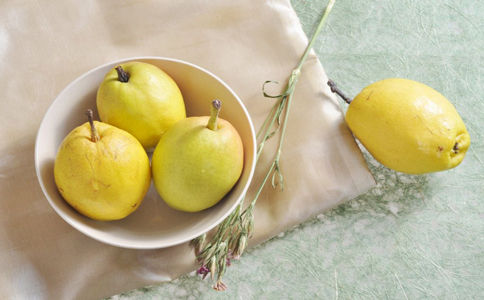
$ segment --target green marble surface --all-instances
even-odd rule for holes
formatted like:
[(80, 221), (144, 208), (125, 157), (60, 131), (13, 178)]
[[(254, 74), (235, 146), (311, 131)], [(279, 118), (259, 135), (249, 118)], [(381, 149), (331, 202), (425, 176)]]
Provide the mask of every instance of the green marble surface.
[[(112, 299), (484, 299), (484, 174), (484, 148), (481, 129), (484, 124), (483, 80), (484, 72), (484, 1), (433, 0), (429, 1), (407, 0), (400, 1), (338, 0), (327, 25), (318, 39), (315, 49), (328, 74), (347, 94), (354, 96), (365, 86), (376, 80), (391, 77), (405, 77), (423, 82), (437, 89), (452, 101), (466, 124), (473, 142), (465, 160), (458, 168), (444, 172), (421, 176), (404, 175), (382, 167), (363, 149), (368, 164), (378, 183), (376, 187), (359, 197), (246, 252), (240, 261), (234, 262), (224, 279), (229, 288), (224, 292), (213, 291), (209, 281), (202, 281), (193, 273), (171, 282), (142, 288), (110, 297)], [(291, 0), (292, 5), (300, 18), (307, 36), (311, 35), (326, 5), (326, 1)]]

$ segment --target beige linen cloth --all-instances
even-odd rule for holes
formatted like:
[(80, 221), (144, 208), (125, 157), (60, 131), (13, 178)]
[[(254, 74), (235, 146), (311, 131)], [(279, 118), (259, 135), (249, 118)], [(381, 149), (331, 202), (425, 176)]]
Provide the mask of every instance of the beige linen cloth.
[[(159, 56), (176, 58), (196, 64), (216, 74), (230, 86), (244, 102), (258, 131), (275, 100), (263, 97), (261, 88), (264, 81), (273, 80), (285, 83), (303, 53), (308, 41), (288, 0), (137, 1), (95, 0), (36, 1), (1, 0), (0, 5), (0, 76), (1, 105), (0, 112), (0, 299), (97, 299), (139, 287), (171, 280), (196, 269), (193, 253), (187, 244), (160, 250), (135, 250), (119, 248), (96, 241), (77, 231), (60, 218), (51, 207), (40, 189), (34, 167), (34, 147), (37, 130), (44, 114), (58, 93), (74, 79), (94, 67), (118, 59), (136, 56)], [(295, 225), (361, 194), (374, 185), (374, 181), (351, 134), (345, 125), (341, 109), (326, 85), (327, 77), (318, 59), (312, 52), (302, 70), (290, 115), (281, 163), (286, 185), (283, 192), (266, 186), (257, 205), (255, 232), (250, 244), (258, 244)], [(252, 197), (274, 155), (277, 139), (273, 138), (264, 151), (248, 197)]]

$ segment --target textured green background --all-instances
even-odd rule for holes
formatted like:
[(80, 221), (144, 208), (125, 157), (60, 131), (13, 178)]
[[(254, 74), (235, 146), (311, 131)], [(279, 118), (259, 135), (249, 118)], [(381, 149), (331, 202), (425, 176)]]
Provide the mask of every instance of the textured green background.
[[(483, 79), (484, 1), (435, 0), (369, 1), (338, 0), (329, 19), (329, 23), (318, 39), (315, 49), (328, 74), (349, 95), (354, 96), (365, 86), (376, 80), (391, 77), (405, 77), (423, 82), (437, 89), (452, 101), (466, 124), (473, 142), (465, 160), (458, 168), (445, 172), (422, 176), (412, 176), (396, 173), (381, 166), (364, 151), (368, 164), (378, 183), (376, 187), (364, 195), (291, 230), (249, 251), (229, 269), (225, 279), (229, 289), (223, 293), (212, 290), (210, 281), (202, 281), (192, 274), (169, 283), (143, 288), (112, 297), (112, 299), (374, 299), (484, 299), (484, 159), (484, 148), (481, 128), (484, 124)], [(326, 1), (291, 0), (307, 35), (311, 35), (326, 5)]]

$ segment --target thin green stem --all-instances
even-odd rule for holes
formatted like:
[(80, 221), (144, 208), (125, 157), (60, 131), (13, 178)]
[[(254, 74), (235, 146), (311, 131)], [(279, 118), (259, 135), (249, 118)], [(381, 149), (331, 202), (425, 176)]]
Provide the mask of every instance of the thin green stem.
[(260, 129), (257, 134), (256, 138), (257, 140), (259, 139), (261, 134), (263, 131), (263, 130), (267, 125), (270, 119), (270, 115), (271, 117), (277, 110), (277, 109), (280, 105), (280, 101), (279, 101), (277, 102), (276, 102), (269, 113)]
[[(276, 158), (278, 161), (281, 152), (284, 138), (287, 125), (287, 122), (290, 110), (292, 100), (293, 96), (293, 93), (290, 93), (288, 97), (285, 115), (280, 139), (279, 144), (278, 150)], [(299, 78), (300, 73), (298, 72), (296, 72), (296, 77), (294, 78), (295, 84), (294, 82), (293, 92), (295, 89), (295, 85), (297, 82)]]
[(270, 175), (275, 166), (276, 162), (275, 160), (274, 160), (266, 175), (257, 192), (254, 198), (251, 203), (251, 205), (255, 205), (255, 202), (256, 204), (258, 198), (262, 191)]
[(329, 2), (322, 17), (318, 26), (304, 53), (300, 62), (297, 68), (297, 70), (301, 70), (302, 66), (304, 63), (307, 57), (315, 42), (317, 37), (320, 33), (329, 15), (336, 0), (329, 0)]
[[(273, 117), (265, 133), (264, 137), (260, 143), (258, 147), (258, 149), (256, 157), (256, 164), (264, 147), (265, 143), (265, 142), (269, 137), (271, 133), (271, 128), (273, 127), (276, 120), (278, 116), (278, 109), (282, 104), (283, 106), (283, 99), (282, 99), (272, 108), (271, 113), (273, 113)], [(266, 120), (266, 121), (270, 119), (270, 114)], [(260, 133), (262, 131), (262, 127), (261, 129)]]

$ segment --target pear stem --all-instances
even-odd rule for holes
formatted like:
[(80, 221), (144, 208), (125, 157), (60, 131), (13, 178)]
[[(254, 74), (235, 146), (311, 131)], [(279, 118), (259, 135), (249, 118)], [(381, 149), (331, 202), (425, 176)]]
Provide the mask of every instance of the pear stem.
[(125, 83), (129, 81), (129, 77), (130, 77), (129, 73), (128, 73), (120, 66), (119, 66), (115, 68), (118, 74), (118, 80), (121, 82)]
[(331, 92), (335, 93), (341, 97), (347, 104), (350, 104), (352, 101), (352, 99), (346, 96), (337, 86), (330, 78), (327, 83), (330, 88), (331, 88)]
[(219, 128), (217, 126), (219, 111), (220, 113), (222, 103), (221, 102), (221, 101), (217, 99), (213, 101), (212, 100), (211, 112), (211, 116), (208, 122), (207, 127), (209, 129), (215, 131)]
[(100, 137), (94, 125), (93, 118), (93, 113), (91, 109), (88, 109), (86, 112), (90, 125), (91, 129), (91, 140), (92, 142), (96, 142), (100, 140)]

